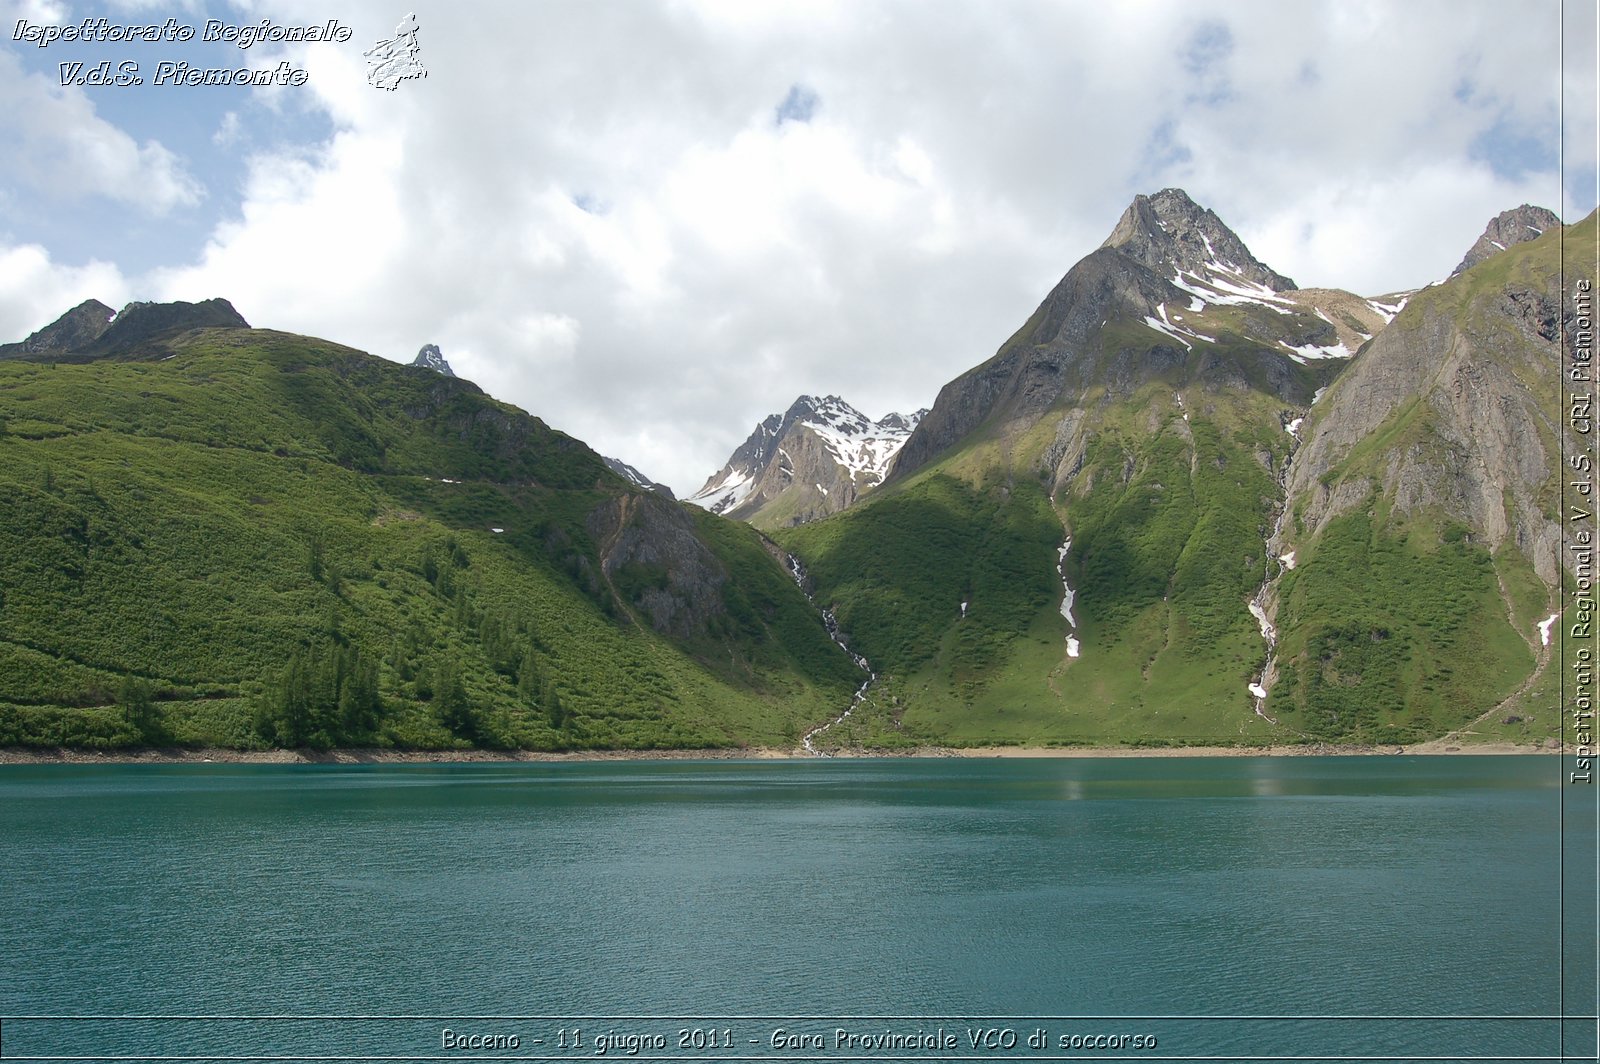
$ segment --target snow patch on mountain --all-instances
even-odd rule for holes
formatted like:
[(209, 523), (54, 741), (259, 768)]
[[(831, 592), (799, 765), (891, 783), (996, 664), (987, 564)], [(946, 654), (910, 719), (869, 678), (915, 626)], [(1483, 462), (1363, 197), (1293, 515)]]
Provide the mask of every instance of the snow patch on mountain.
[[(1182, 315), (1175, 312), (1169, 316), (1166, 303), (1157, 306), (1158, 319), (1147, 315), (1143, 320), (1146, 325), (1180, 342), (1189, 350), (1193, 349), (1190, 339), (1197, 340), (1208, 343), (1216, 343), (1215, 337), (1205, 335), (1183, 322)], [(1197, 306), (1191, 305), (1190, 312), (1196, 312), (1204, 309), (1203, 303), (1196, 299)]]
[(1350, 359), (1353, 354), (1344, 343), (1324, 346), (1315, 345), (1293, 346), (1284, 341), (1278, 341), (1279, 345), (1289, 351), (1292, 359), (1303, 364), (1309, 360), (1328, 359)]
[(1286, 315), (1293, 313), (1294, 301), (1281, 296), (1266, 286), (1242, 277), (1236, 270), (1223, 263), (1212, 261), (1205, 264), (1202, 273), (1177, 270), (1172, 279), (1174, 286), (1192, 296), (1191, 311), (1201, 311), (1206, 304), (1229, 305), (1258, 305)]
[(685, 501), (698, 505), (714, 513), (721, 514), (743, 502), (748, 496), (753, 486), (754, 478), (749, 470), (729, 469)]
[(1067, 654), (1069, 658), (1078, 658), (1081, 653), (1081, 644), (1074, 634), (1078, 628), (1073, 611), (1076, 596), (1068, 581), (1066, 566), (1066, 561), (1073, 541), (1069, 535), (1058, 551), (1057, 575), (1061, 578), (1064, 593), (1060, 609), (1061, 614), (1068, 624), (1069, 631), (1065, 638)]
[(1395, 316), (1405, 307), (1412, 292), (1404, 293), (1395, 303), (1385, 303), (1375, 299), (1366, 300), (1367, 304), (1384, 319), (1386, 325), (1392, 322)]
[(835, 458), (858, 483), (874, 485), (882, 481), (892, 460), (926, 411), (919, 411), (907, 417), (893, 413), (875, 423), (836, 395), (819, 399), (802, 395), (800, 402), (810, 402), (813, 414), (799, 420), (821, 438)]

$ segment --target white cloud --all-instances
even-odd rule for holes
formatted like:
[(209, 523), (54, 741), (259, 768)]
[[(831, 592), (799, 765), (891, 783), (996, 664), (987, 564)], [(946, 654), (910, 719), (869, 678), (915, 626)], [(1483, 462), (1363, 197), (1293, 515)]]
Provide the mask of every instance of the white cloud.
[(212, 143), (219, 147), (226, 147), (235, 144), (241, 136), (241, 125), (238, 112), (230, 110), (224, 114), (212, 136)]
[(15, 26), (17, 19), (24, 19), (33, 24), (60, 24), (68, 18), (68, 6), (58, 0), (9, 0), (0, 10), (8, 25)]
[(0, 299), (0, 336), (7, 342), (21, 339), (58, 318), (67, 310), (93, 297), (117, 310), (130, 300), (128, 285), (115, 266), (108, 263), (94, 262), (78, 267), (67, 267), (52, 262), (47, 251), (35, 244), (0, 248)]
[(68, 202), (84, 196), (98, 196), (122, 202), (156, 215), (198, 202), (204, 192), (173, 153), (153, 139), (141, 144), (113, 124), (99, 117), (81, 88), (52, 86), (45, 78), (25, 72), (16, 55), (0, 51), (0, 148), (7, 160), (7, 180), (25, 185), (46, 202)]
[[(1422, 284), (1449, 271), (1492, 214), (1526, 200), (1559, 207), (1553, 172), (1492, 166), (1472, 154), (1491, 128), (1550, 130), (1555, 29), (1499, 3), (1317, 3), (983, 4), (958, 0), (761, 3), (668, 0), (652, 5), (560, 0), (474, 11), (418, 0), (420, 57), (430, 76), (384, 93), (367, 86), (362, 51), (389, 33), (402, 10), (370, 1), (254, 0), (246, 17), (294, 25), (338, 17), (357, 32), (351, 43), (288, 50), (312, 72), (309, 85), (252, 96), (254, 102), (324, 110), (338, 132), (325, 145), (272, 147), (253, 156), (241, 211), (217, 227), (202, 257), (147, 277), (145, 298), (229, 297), (253, 323), (316, 334), (402, 360), (434, 341), (463, 375), (679, 490), (694, 490), (763, 415), (783, 409), (801, 392), (837, 392), (873, 415), (929, 404), (942, 383), (989, 357), (1071, 265), (1101, 242), (1132, 195), (1180, 184), (1235, 227), (1263, 260), (1307, 285), (1341, 285), (1369, 293)], [(147, 201), (160, 203), (160, 156), (138, 157)], [(180, 204), (181, 167), (170, 161), (168, 203)]]

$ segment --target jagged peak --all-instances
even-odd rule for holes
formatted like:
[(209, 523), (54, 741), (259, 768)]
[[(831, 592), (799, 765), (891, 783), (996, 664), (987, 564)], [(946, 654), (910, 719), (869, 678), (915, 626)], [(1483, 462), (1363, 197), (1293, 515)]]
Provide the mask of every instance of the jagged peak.
[(810, 395), (802, 395), (791, 406), (782, 419), (787, 423), (798, 422), (831, 428), (848, 434), (870, 431), (874, 424), (871, 419), (837, 395), (818, 397)]
[(23, 352), (72, 351), (82, 349), (102, 335), (117, 315), (112, 308), (96, 299), (90, 298), (67, 311), (54, 321), (33, 333), (14, 347)]
[(1295, 290), (1296, 283), (1259, 262), (1237, 235), (1223, 223), (1214, 212), (1199, 205), (1181, 188), (1166, 188), (1152, 195), (1137, 194), (1101, 247), (1119, 251), (1165, 277), (1171, 273), (1188, 274), (1201, 279), (1218, 276), (1235, 278), (1278, 292)]
[(409, 365), (415, 367), (428, 369), (449, 377), (456, 376), (437, 345), (429, 343), (423, 345), (415, 358)]
[(908, 433), (914, 429), (929, 412), (929, 408), (920, 408), (909, 415), (903, 415), (893, 411), (877, 422), (878, 427), (903, 430)]
[(712, 475), (698, 491), (686, 500), (723, 514), (740, 506), (754, 491), (770, 463), (783, 460), (783, 442), (796, 432), (807, 432), (821, 444), (850, 479), (868, 487), (881, 481), (893, 456), (927, 411), (922, 409), (909, 416), (893, 413), (874, 421), (838, 395), (801, 394), (783, 414), (773, 414), (762, 420), (720, 471)]
[(1450, 276), (1456, 276), (1509, 247), (1538, 238), (1547, 230), (1563, 226), (1559, 216), (1549, 209), (1528, 204), (1524, 204), (1499, 214), (1490, 220), (1483, 233), (1472, 246)]

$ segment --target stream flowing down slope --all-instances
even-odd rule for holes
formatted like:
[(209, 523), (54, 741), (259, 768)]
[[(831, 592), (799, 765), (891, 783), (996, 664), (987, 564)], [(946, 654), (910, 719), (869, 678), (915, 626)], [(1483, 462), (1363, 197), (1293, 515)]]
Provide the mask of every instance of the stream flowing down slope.
[[(814, 744), (814, 739), (851, 716), (854, 710), (863, 702), (870, 687), (877, 679), (877, 675), (866, 658), (854, 652), (840, 635), (837, 620), (831, 608), (821, 608), (820, 612), (830, 638), (851, 657), (855, 664), (867, 674), (867, 678), (858, 687), (849, 706), (837, 717), (805, 733), (802, 737), (802, 747), (813, 756), (832, 756), (819, 751)], [(789, 570), (797, 585), (810, 602), (816, 603), (806, 585), (806, 571), (801, 561), (792, 554), (786, 554)]]

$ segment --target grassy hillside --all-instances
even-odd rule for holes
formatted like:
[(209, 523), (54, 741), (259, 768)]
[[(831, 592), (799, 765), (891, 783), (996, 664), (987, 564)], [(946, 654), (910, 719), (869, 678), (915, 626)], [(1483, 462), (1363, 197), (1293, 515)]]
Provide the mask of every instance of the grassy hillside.
[[(786, 742), (847, 706), (855, 670), (752, 530), (632, 493), (589, 449), (464, 383), (307, 338), (256, 330), (191, 332), (161, 362), (70, 365), (0, 364), (0, 743), (111, 746), (145, 742), (216, 743), (228, 746), (370, 744), (418, 747), (693, 747)], [(681, 523), (699, 542), (691, 556), (607, 566), (607, 544), (642, 542)], [(672, 628), (658, 631), (645, 604), (672, 605), (680, 582), (703, 584), (696, 606), (677, 610)], [(626, 528), (609, 527), (602, 517), (628, 498)]]
[[(1513, 625), (1498, 591), (1495, 558), (1472, 543), (1468, 528), (1447, 519), (1413, 521), (1408, 532), (1392, 524), (1388, 501), (1375, 495), (1368, 505), (1335, 519), (1295, 570), (1284, 575), (1280, 588), (1280, 676), (1273, 700), (1274, 710), (1286, 724), (1316, 736), (1369, 742), (1409, 743), (1431, 738), (1464, 725), (1505, 698), (1531, 673), (1535, 655)], [(1514, 570), (1528, 566), (1514, 551), (1499, 563)]]
[[(889, 678), (873, 712), (838, 737), (870, 743), (1224, 743), (1256, 740), (1272, 731), (1255, 714), (1246, 687), (1265, 660), (1266, 646), (1246, 606), (1267, 572), (1265, 540), (1280, 493), (1274, 472), (1293, 442), (1281, 426), (1282, 403), (1242, 387), (1204, 387), (1190, 377), (1207, 354), (1199, 353), (1119, 401), (1099, 391), (1046, 417), (1037, 430), (1013, 438), (991, 431), (851, 511), (783, 534), (783, 542), (807, 561), (821, 601), (832, 602), (853, 643)], [(1079, 470), (1052, 499), (1045, 450), (1059, 420), (1087, 409), (1092, 425)], [(1075, 594), (1073, 630), (1063, 616), (1059, 548), (1071, 537), (1064, 573)], [(1069, 630), (1080, 643), (1079, 657), (1066, 653)]]
[[(1562, 255), (1562, 246), (1593, 248), (1595, 217), (1495, 255), (1450, 281), (1417, 293), (1384, 335), (1382, 358), (1336, 384), (1305, 429), (1340, 440), (1313, 469), (1319, 484), (1295, 501), (1290, 526), (1302, 564), (1279, 585), (1283, 719), (1314, 734), (1403, 743), (1452, 731), (1464, 738), (1540, 741), (1559, 734), (1556, 649), (1540, 645), (1536, 625), (1559, 606), (1561, 455), (1583, 447), (1577, 440), (1562, 444), (1560, 318), (1577, 276), (1593, 277), (1593, 256)], [(1370, 406), (1373, 393), (1386, 399), (1383, 417), (1354, 441), (1339, 436), (1339, 422), (1351, 406)], [(1327, 499), (1346, 500), (1329, 521)]]

